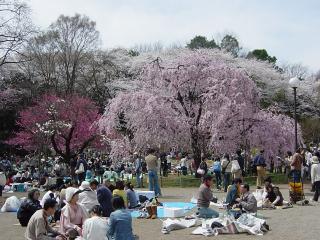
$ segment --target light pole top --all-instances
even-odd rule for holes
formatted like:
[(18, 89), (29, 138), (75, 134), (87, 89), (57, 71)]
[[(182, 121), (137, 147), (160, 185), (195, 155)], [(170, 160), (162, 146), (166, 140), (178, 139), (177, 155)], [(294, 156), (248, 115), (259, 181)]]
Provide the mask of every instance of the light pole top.
[(298, 77), (294, 77), (289, 80), (289, 85), (293, 88), (298, 88), (300, 84), (300, 81)]

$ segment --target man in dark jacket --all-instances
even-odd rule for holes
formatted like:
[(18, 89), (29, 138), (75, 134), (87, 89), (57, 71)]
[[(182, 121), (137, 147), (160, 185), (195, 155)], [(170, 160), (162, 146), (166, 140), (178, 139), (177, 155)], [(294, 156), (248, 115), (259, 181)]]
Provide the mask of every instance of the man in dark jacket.
[(103, 217), (109, 217), (111, 213), (113, 210), (111, 201), (112, 199), (112, 194), (108, 187), (107, 188), (104, 184), (97, 189), (97, 198), (99, 203), (103, 210)]
[(241, 169), (242, 175), (243, 178), (245, 175), (244, 163), (244, 159), (242, 155), (241, 156), (241, 151), (240, 149), (236, 151), (237, 156), (237, 160)]
[(78, 158), (76, 168), (76, 173), (78, 176), (78, 180), (81, 185), (81, 182), (85, 180), (86, 170), (87, 172), (88, 166), (86, 160), (84, 158), (84, 154), (82, 153), (78, 155)]

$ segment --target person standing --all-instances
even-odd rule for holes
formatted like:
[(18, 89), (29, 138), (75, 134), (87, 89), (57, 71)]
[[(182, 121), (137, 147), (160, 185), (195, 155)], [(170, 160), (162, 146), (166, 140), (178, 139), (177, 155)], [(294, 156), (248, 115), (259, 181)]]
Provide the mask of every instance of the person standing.
[(311, 183), (313, 184), (315, 192), (312, 200), (317, 202), (320, 194), (320, 165), (319, 160), (317, 156), (313, 156), (311, 162), (312, 160), (311, 171)]
[(289, 178), (291, 170), (291, 169), (290, 165), (292, 161), (292, 152), (290, 151), (287, 152), (287, 157), (285, 159), (285, 165), (284, 163), (285, 167), (284, 172)]
[(266, 163), (265, 159), (263, 155), (264, 155), (264, 150), (260, 150), (260, 152), (254, 159), (254, 166), (256, 167), (257, 175), (257, 181), (256, 185), (257, 187), (261, 187), (263, 184), (264, 180), (266, 176), (266, 172), (265, 167), (266, 167)]
[(244, 158), (241, 153), (241, 151), (239, 148), (236, 152), (237, 157), (236, 158), (239, 164), (241, 171), (241, 177), (244, 177), (245, 175), (245, 162)]
[(75, 173), (77, 174), (78, 178), (79, 184), (81, 184), (81, 182), (85, 180), (86, 174), (86, 170), (87, 172), (88, 166), (86, 160), (84, 158), (84, 154), (82, 153), (78, 155), (78, 158), (76, 166), (75, 170), (76, 169)]
[(214, 201), (216, 200), (213, 196), (211, 189), (211, 188), (213, 184), (212, 180), (212, 176), (208, 175), (204, 175), (203, 178), (202, 183), (199, 189), (198, 194), (197, 206), (198, 208), (198, 217), (201, 218), (214, 218), (219, 216), (219, 213), (209, 207), (210, 205), (210, 201)]
[(223, 176), (224, 192), (227, 192), (228, 187), (231, 183), (231, 169), (232, 165), (228, 154), (225, 154), (221, 162), (222, 168), (222, 172), (221, 172)]
[(292, 161), (290, 165), (291, 167), (291, 174), (293, 178), (294, 182), (300, 182), (301, 180), (301, 173), (303, 161), (303, 158), (301, 154), (301, 148), (298, 148), (292, 158)]
[(145, 159), (147, 166), (149, 181), (149, 190), (151, 191), (155, 191), (155, 195), (157, 196), (161, 195), (161, 190), (159, 185), (158, 176), (157, 169), (158, 171), (158, 159), (155, 155), (155, 150), (153, 149), (149, 149), (147, 153), (149, 154), (145, 157)]
[(135, 167), (136, 179), (138, 189), (139, 188), (143, 187), (143, 181), (142, 164), (142, 159), (138, 156), (138, 152), (135, 152), (133, 155)]
[(215, 175), (216, 181), (216, 185), (217, 189), (221, 190), (221, 165), (220, 158), (217, 157), (214, 162), (213, 165), (213, 171)]

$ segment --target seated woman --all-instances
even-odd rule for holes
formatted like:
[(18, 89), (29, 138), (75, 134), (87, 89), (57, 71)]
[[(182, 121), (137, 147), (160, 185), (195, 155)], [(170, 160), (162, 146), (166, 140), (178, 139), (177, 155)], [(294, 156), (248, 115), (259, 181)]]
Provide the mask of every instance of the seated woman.
[(117, 181), (115, 187), (115, 189), (113, 191), (113, 196), (118, 196), (122, 197), (123, 201), (124, 200), (126, 208), (127, 206), (127, 195), (125, 191), (124, 192), (125, 185), (124, 187), (124, 182), (122, 181)]
[(283, 206), (284, 202), (285, 204), (284, 199), (281, 192), (280, 193), (279, 187), (274, 187), (274, 193), (276, 197), (274, 201), (271, 203), (275, 206)]
[(27, 226), (30, 219), (34, 213), (38, 210), (42, 208), (40, 204), (40, 201), (38, 200), (40, 196), (40, 191), (37, 189), (32, 189), (28, 194), (28, 198), (22, 202), (22, 203), (17, 213), (17, 217), (22, 227), (23, 226)]
[(77, 236), (81, 236), (82, 232), (82, 226), (84, 222), (88, 217), (88, 214), (84, 208), (79, 203), (78, 205), (79, 193), (82, 192), (77, 189), (72, 187), (68, 187), (66, 190), (66, 205), (62, 208), (61, 212), (60, 223), (60, 232), (69, 236), (69, 239), (75, 239)]
[(109, 222), (107, 228), (107, 235), (109, 239), (116, 240), (133, 240), (135, 239), (133, 235), (132, 228), (132, 218), (130, 212), (128, 212), (125, 208), (125, 204), (123, 198), (119, 196), (115, 196), (112, 201), (112, 204), (115, 211), (111, 213), (109, 220)]
[(126, 190), (127, 199), (128, 203), (128, 208), (131, 209), (135, 208), (140, 207), (140, 205), (137, 199), (136, 194), (133, 188), (133, 185), (131, 183), (127, 183), (126, 186), (127, 189)]
[(107, 227), (106, 229), (107, 221), (103, 218), (102, 217), (102, 209), (100, 205), (96, 205), (90, 210), (90, 214), (91, 218), (87, 219), (84, 223), (83, 228), (83, 239), (98, 240), (108, 240), (107, 235)]

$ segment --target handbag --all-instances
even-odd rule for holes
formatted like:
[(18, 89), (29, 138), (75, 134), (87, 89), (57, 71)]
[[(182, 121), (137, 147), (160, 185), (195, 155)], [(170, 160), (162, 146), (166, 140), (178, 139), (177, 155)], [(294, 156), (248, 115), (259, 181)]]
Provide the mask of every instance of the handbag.
[(240, 170), (241, 169), (239, 164), (237, 160), (233, 160), (232, 163), (231, 172), (234, 173)]
[(80, 163), (79, 168), (74, 172), (77, 174), (85, 173), (84, 172), (84, 167), (83, 163)]

